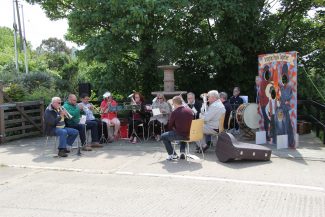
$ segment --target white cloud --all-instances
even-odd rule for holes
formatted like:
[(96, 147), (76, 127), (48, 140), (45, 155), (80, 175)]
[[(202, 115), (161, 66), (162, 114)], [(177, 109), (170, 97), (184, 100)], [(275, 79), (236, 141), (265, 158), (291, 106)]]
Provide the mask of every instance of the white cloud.
[[(64, 34), (67, 32), (68, 26), (67, 20), (65, 18), (64, 20), (52, 21), (48, 18), (47, 18), (45, 14), (39, 5), (30, 5), (23, 1), (18, 2), (23, 5), (25, 25), (25, 33), (27, 41), (30, 41), (34, 49), (40, 45), (42, 40), (47, 39), (51, 37), (55, 37), (64, 40)], [(0, 7), (0, 26), (4, 26), (8, 27), (12, 29), (13, 23), (13, 0), (1, 0)], [(66, 41), (67, 45), (70, 47), (74, 46), (77, 47), (77, 45), (71, 42)]]

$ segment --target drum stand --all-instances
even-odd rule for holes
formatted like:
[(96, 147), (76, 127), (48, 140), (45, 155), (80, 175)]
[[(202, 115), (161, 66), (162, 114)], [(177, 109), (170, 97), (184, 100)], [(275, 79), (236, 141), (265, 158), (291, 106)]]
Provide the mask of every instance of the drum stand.
[(255, 132), (251, 129), (248, 127), (244, 127), (240, 129), (243, 131), (243, 137), (246, 137), (248, 139), (253, 139), (255, 135)]
[[(104, 123), (105, 122), (101, 121), (101, 127), (102, 125), (101, 132), (101, 136), (99, 140), (100, 144), (101, 142), (104, 143), (104, 141), (107, 145), (108, 141), (105, 136), (104, 131), (103, 127), (104, 129)], [(106, 122), (105, 123), (106, 125)], [(107, 127), (108, 129), (108, 126)]]

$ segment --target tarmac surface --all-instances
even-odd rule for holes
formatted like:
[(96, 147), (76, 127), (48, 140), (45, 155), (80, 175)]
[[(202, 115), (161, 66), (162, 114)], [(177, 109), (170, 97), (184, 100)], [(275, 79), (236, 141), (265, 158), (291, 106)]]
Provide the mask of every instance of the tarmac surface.
[[(325, 146), (312, 134), (300, 136), (300, 143), (298, 149), (284, 149), (276, 150), (272, 145), (266, 145), (273, 150), (271, 160), (267, 162), (259, 161), (236, 161), (228, 163), (222, 163), (218, 161), (212, 147), (207, 153), (204, 160), (179, 160), (170, 162), (165, 160), (167, 155), (164, 147), (161, 143), (153, 141), (135, 144), (122, 140), (88, 152), (83, 152), (83, 156), (76, 156), (76, 149), (66, 158), (53, 157), (57, 154), (52, 140), (45, 146), (46, 137), (38, 137), (15, 141), (0, 145), (0, 217), (33, 216), (68, 216), (209, 216), (302, 216), (325, 216), (325, 173), (323, 168), (325, 161)], [(201, 154), (196, 155), (202, 159)]]

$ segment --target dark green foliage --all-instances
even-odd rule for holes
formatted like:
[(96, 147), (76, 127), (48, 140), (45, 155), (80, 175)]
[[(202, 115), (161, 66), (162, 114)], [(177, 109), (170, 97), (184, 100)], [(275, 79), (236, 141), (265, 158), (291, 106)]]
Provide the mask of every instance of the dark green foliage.
[(51, 89), (52, 87), (52, 77), (48, 74), (41, 72), (37, 72), (35, 73), (30, 73), (26, 75), (23, 75), (21, 81), (22, 85), (29, 91), (27, 92), (31, 92), (35, 89), (39, 89), (37, 88), (43, 87), (47, 89)]
[[(8, 96), (14, 101), (23, 101), (25, 100), (25, 96), (27, 91), (23, 86), (23, 85), (15, 83), (13, 83), (6, 87), (4, 91), (5, 91)], [(6, 99), (5, 100), (6, 102)]]

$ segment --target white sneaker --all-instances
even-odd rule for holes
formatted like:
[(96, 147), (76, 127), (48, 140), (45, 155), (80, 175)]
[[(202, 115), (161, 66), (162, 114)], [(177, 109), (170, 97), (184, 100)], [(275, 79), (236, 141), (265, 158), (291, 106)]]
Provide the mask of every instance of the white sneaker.
[(176, 160), (179, 158), (178, 155), (167, 155), (169, 156), (165, 159), (169, 161)]

